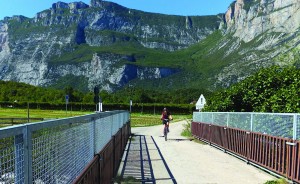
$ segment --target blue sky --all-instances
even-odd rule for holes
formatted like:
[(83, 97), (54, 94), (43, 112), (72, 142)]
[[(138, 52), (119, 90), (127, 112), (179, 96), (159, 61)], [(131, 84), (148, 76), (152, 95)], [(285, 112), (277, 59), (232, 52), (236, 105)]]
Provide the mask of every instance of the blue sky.
[[(109, 0), (129, 8), (150, 12), (167, 14), (178, 15), (215, 15), (219, 13), (225, 13), (230, 4), (234, 0)], [(0, 20), (2, 20), (5, 16), (22, 15), (32, 18), (36, 13), (50, 8), (52, 4), (58, 2), (59, 0), (0, 0)], [(74, 2), (77, 0), (60, 0), (60, 1), (68, 3), (70, 2)], [(90, 0), (80, 0), (86, 4), (90, 4)]]

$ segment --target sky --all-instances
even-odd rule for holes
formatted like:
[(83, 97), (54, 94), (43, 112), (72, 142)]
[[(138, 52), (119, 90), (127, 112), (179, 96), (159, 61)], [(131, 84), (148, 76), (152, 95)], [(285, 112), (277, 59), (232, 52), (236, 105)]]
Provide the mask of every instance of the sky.
[[(184, 15), (182, 16), (191, 15), (215, 15), (219, 13), (225, 13), (230, 4), (234, 0), (109, 0), (109, 1), (117, 3), (128, 8), (140, 10), (148, 12), (159, 13), (173, 15)], [(0, 21), (6, 16), (10, 17), (14, 15), (23, 15), (32, 19), (37, 13), (50, 8), (53, 3), (60, 1), (68, 3), (72, 2), (81, 1), (79, 0), (0, 0)], [(86, 4), (90, 4), (90, 0), (80, 0)]]

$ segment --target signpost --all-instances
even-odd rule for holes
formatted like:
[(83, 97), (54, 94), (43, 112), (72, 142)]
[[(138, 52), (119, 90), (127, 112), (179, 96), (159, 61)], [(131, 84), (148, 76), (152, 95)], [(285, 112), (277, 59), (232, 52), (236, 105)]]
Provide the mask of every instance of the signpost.
[(130, 114), (132, 110), (131, 111), (132, 105), (132, 100), (130, 100)]
[(103, 98), (99, 97), (99, 111), (102, 112), (102, 99)]
[(69, 102), (69, 95), (67, 95), (65, 96), (66, 104), (66, 116), (67, 114), (67, 106)]
[(200, 111), (203, 109), (206, 103), (206, 99), (204, 98), (203, 94), (201, 94), (196, 104), (196, 109)]

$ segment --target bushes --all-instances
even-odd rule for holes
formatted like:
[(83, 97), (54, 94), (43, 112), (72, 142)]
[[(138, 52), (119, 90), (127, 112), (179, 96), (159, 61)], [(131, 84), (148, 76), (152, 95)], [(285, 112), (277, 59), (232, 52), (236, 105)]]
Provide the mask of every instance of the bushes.
[(221, 111), (253, 112), (271, 112), (288, 113), (300, 112), (300, 105), (299, 103), (300, 95), (299, 91), (300, 87), (300, 70), (294, 67), (282, 68), (276, 66), (272, 66), (274, 67), (263, 69), (252, 76), (234, 85), (229, 88), (222, 91), (216, 93), (210, 97), (207, 101), (207, 105), (204, 110), (207, 111)]

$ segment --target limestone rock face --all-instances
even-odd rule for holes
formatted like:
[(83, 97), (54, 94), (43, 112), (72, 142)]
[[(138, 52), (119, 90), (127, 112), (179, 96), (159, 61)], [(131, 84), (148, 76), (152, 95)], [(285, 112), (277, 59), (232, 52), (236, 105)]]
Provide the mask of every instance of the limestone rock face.
[[(95, 85), (99, 85), (103, 89), (110, 91), (120, 88), (133, 80), (159, 79), (170, 76), (181, 71), (181, 69), (156, 66), (148, 67), (142, 67), (140, 63), (136, 63), (139, 59), (133, 54), (107, 53), (101, 49), (121, 45), (130, 45), (172, 52), (187, 48), (203, 40), (215, 32), (222, 34), (222, 38), (218, 40), (216, 45), (211, 46), (206, 57), (220, 56), (216, 58), (222, 65), (218, 71), (211, 74), (209, 81), (215, 81), (214, 85), (226, 87), (245, 78), (262, 67), (267, 67), (275, 64), (284, 65), (296, 65), (300, 54), (300, 0), (237, 0), (231, 4), (225, 14), (204, 17), (198, 16), (176, 16), (148, 13), (126, 8), (116, 4), (100, 0), (91, 0), (90, 6), (81, 2), (67, 3), (59, 2), (54, 4), (48, 9), (38, 13), (33, 19), (22, 16), (7, 17), (0, 21), (0, 80), (12, 80), (40, 86), (47, 86), (52, 85), (68, 76), (86, 79), (86, 88), (92, 90)], [(201, 55), (201, 50), (194, 55)]]
[(224, 58), (232, 56), (238, 58), (222, 69), (215, 79), (217, 84), (226, 87), (233, 83), (241, 80), (250, 75), (254, 72), (263, 67), (267, 67), (273, 65), (298, 65), (300, 49), (299, 41), (300, 37), (300, 0), (238, 0), (231, 4), (224, 16), (224, 22), (220, 24), (220, 28), (224, 29), (223, 33), (225, 38), (217, 45), (214, 51), (226, 48)]
[[(216, 16), (211, 16), (214, 21), (211, 25), (199, 27), (197, 22), (201, 22), (201, 17), (194, 17), (172, 16), (147, 13), (128, 9), (119, 5), (99, 0), (92, 0), (90, 6), (81, 2), (67, 3), (59, 2), (55, 3), (48, 9), (38, 13), (34, 18), (29, 18), (22, 16), (7, 17), (0, 21), (0, 80), (12, 80), (26, 83), (38, 86), (46, 86), (54, 84), (60, 79), (62, 79), (66, 76), (82, 77), (87, 78), (87, 88), (91, 90), (96, 84), (109, 91), (112, 91), (127, 84), (131, 80), (138, 79), (142, 80), (167, 77), (179, 71), (178, 69), (155, 67), (143, 67), (134, 65), (135, 58), (127, 55), (111, 54), (97, 54), (97, 52), (88, 52), (87, 54), (89, 59), (77, 62), (78, 57), (85, 57), (85, 55), (80, 55), (75, 58), (69, 56), (78, 53), (77, 49), (88, 47), (104, 47), (113, 45), (113, 44), (134, 42), (146, 48), (161, 49), (169, 51), (175, 51), (179, 49), (186, 48), (191, 45), (198, 42), (216, 30), (217, 25), (220, 23), (221, 19)], [(132, 64), (124, 64), (124, 61), (132, 62)], [(152, 16), (153, 20), (148, 20), (148, 16)], [(155, 20), (163, 20), (162, 24)], [(69, 59), (61, 59), (65, 57)]]
[[(228, 10), (225, 14), (225, 20), (227, 24), (227, 31), (235, 34), (234, 36), (238, 37), (247, 43), (259, 35), (268, 32), (277, 32), (292, 33), (298, 30), (300, 25), (300, 0), (253, 0), (249, 1), (245, 0), (237, 0), (234, 6), (234, 8), (230, 6)], [(248, 3), (247, 9), (244, 8)]]

